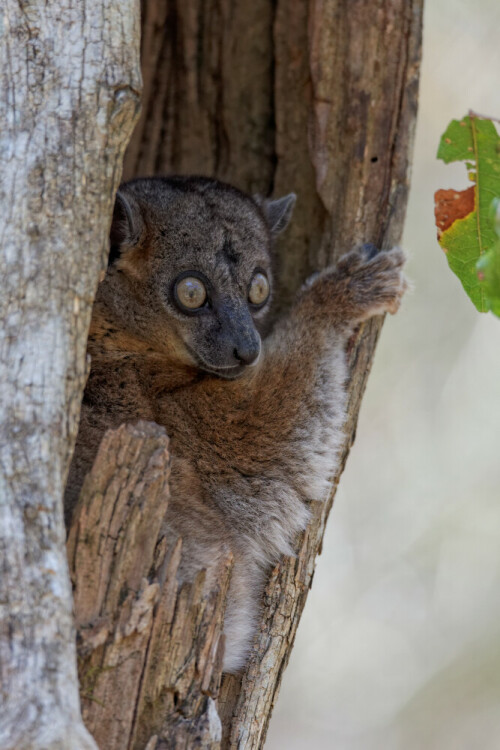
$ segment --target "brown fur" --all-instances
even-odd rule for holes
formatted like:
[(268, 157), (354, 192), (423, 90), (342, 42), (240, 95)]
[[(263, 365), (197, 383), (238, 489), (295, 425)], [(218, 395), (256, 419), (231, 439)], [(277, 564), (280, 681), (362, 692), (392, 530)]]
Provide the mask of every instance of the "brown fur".
[[(138, 180), (123, 186), (117, 203), (111, 236), (115, 259), (97, 294), (89, 339), (92, 367), (83, 402), (80, 430), (66, 494), (66, 510), (68, 520), (85, 474), (90, 467), (104, 430), (126, 421), (149, 419), (164, 425), (170, 437), (172, 457), (171, 496), (165, 533), (171, 538), (184, 537), (183, 579), (191, 579), (197, 569), (217, 560), (228, 546), (236, 557), (227, 606), (225, 670), (235, 671), (243, 665), (250, 645), (266, 570), (281, 554), (292, 553), (295, 537), (308, 521), (307, 502), (326, 497), (341, 439), (345, 407), (345, 343), (356, 325), (374, 314), (396, 311), (406, 284), (401, 273), (405, 255), (398, 249), (375, 254), (372, 247), (355, 250), (305, 284), (289, 314), (266, 336), (270, 305), (249, 312), (246, 287), (255, 268), (264, 269), (272, 285), (273, 265), (272, 236), (286, 225), (293, 201), (262, 203), (216, 181), (199, 178), (176, 178), (169, 180)], [(214, 306), (194, 316), (182, 314), (172, 302), (171, 283), (185, 269), (202, 272), (213, 285)], [(262, 353), (256, 366), (244, 366), (233, 358), (242, 341), (258, 342), (259, 332), (263, 335)]]

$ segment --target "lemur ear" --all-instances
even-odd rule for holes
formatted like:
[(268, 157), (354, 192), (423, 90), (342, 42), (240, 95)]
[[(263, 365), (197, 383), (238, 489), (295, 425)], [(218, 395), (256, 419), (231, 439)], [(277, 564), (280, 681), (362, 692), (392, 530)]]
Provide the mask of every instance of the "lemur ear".
[(140, 208), (134, 196), (129, 192), (120, 189), (117, 193), (114, 207), (110, 233), (110, 248), (108, 265), (111, 265), (125, 251), (127, 247), (131, 248), (137, 244), (143, 232), (144, 224)]
[(276, 200), (263, 199), (261, 196), (256, 195), (254, 198), (264, 211), (272, 234), (276, 235), (282, 232), (287, 226), (291, 218), (296, 200), (296, 194), (292, 193)]

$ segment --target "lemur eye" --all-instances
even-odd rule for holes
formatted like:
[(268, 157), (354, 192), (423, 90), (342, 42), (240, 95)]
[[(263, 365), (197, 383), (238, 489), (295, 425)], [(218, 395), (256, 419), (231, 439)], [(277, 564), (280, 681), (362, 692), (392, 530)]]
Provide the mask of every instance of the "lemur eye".
[(185, 277), (178, 281), (175, 287), (175, 291), (177, 299), (181, 306), (193, 311), (203, 306), (207, 298), (207, 292), (204, 284), (199, 278), (193, 277)]
[(268, 280), (264, 274), (260, 272), (256, 272), (251, 280), (248, 297), (250, 302), (254, 305), (260, 306), (269, 298), (270, 288)]

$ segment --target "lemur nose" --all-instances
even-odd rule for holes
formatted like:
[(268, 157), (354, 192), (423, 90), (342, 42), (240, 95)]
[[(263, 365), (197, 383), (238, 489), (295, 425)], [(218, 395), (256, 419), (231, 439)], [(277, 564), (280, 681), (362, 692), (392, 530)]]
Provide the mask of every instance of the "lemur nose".
[(236, 360), (245, 365), (251, 365), (256, 362), (259, 356), (260, 352), (260, 345), (257, 346), (253, 345), (247, 346), (241, 345), (237, 348), (235, 348), (233, 353)]

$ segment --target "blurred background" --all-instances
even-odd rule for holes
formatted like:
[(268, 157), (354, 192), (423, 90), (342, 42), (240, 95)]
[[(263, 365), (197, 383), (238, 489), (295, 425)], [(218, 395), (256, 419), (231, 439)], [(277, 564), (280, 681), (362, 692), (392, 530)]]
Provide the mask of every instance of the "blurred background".
[(335, 501), (311, 591), (268, 734), (266, 750), (471, 750), (500, 749), (500, 319), (478, 314), (449, 268), (436, 239), (432, 197), (435, 189), (468, 186), (463, 164), (445, 165), (435, 159), (439, 138), (451, 119), (461, 118), (470, 109), (500, 118), (500, 1), (494, 0), (426, 0), (420, 99), (411, 190), (403, 245), (410, 254), (409, 274), (416, 286), (396, 317), (386, 320), (361, 412), (357, 436)]

